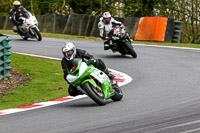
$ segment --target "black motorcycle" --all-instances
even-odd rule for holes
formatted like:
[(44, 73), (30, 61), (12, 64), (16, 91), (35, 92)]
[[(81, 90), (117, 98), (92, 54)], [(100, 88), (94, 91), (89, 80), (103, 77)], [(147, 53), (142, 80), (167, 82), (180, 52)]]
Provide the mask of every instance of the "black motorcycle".
[(137, 58), (137, 55), (135, 51), (133, 46), (131, 45), (131, 41), (128, 33), (126, 29), (127, 28), (121, 28), (120, 26), (116, 25), (111, 31), (108, 36), (111, 37), (112, 42), (111, 49), (114, 53), (115, 52), (117, 51), (123, 55), (127, 55), (126, 54), (130, 55), (134, 58)]

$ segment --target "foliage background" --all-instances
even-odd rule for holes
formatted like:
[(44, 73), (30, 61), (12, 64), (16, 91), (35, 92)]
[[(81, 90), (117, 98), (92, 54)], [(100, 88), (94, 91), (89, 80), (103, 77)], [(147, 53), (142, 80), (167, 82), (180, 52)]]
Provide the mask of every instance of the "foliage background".
[[(198, 42), (199, 38), (199, 34), (200, 10), (200, 0), (20, 0), (20, 1), (24, 7), (32, 12), (37, 15), (49, 14), (68, 15), (73, 13), (82, 14), (86, 14), (99, 15), (106, 11), (110, 11), (113, 16), (120, 17), (125, 17), (132, 16), (137, 17), (156, 16), (169, 17), (183, 22), (181, 42), (186, 43), (193, 43)], [(0, 0), (0, 11), (1, 9), (0, 15), (7, 15), (12, 6), (13, 0)]]

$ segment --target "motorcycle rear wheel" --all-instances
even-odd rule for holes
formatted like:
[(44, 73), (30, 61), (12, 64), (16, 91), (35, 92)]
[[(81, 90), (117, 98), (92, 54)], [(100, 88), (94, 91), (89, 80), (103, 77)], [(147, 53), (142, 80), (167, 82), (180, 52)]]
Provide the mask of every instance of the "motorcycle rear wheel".
[(133, 46), (131, 46), (131, 43), (127, 41), (124, 43), (124, 45), (127, 50), (128, 52), (129, 50), (129, 52), (133, 58), (137, 58), (137, 55), (134, 49), (133, 50)]
[(103, 92), (99, 94), (100, 93), (96, 93), (95, 89), (94, 91), (95, 88), (88, 82), (87, 82), (83, 84), (83, 88), (89, 97), (99, 105), (104, 106), (102, 105), (106, 105), (106, 100), (104, 95)]

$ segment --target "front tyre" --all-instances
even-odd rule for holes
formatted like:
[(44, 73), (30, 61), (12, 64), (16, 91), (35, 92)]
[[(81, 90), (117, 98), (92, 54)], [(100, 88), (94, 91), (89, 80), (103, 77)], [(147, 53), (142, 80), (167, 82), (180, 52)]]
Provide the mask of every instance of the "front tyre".
[(42, 39), (42, 37), (40, 33), (37, 28), (33, 28), (33, 30), (35, 37), (37, 41), (41, 41)]
[(131, 55), (133, 58), (137, 58), (137, 55), (135, 51), (131, 45), (131, 43), (127, 41), (124, 43), (124, 45), (127, 50)]
[(106, 105), (106, 100), (104, 95), (103, 92), (97, 92), (96, 89), (97, 88), (95, 88), (88, 82), (87, 82), (83, 84), (83, 88), (89, 97), (99, 105), (102, 105), (100, 106), (105, 105)]

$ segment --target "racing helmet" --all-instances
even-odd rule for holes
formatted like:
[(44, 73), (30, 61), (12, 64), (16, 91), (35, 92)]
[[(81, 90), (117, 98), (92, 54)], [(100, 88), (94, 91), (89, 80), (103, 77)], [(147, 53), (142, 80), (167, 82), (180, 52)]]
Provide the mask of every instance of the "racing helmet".
[(68, 61), (74, 59), (74, 58), (76, 55), (76, 50), (75, 45), (71, 42), (65, 42), (65, 43), (62, 48), (62, 51), (64, 56)]
[(13, 4), (14, 7), (17, 11), (21, 5), (20, 1), (14, 1)]
[(103, 23), (105, 24), (109, 24), (111, 20), (111, 14), (108, 12), (104, 12), (102, 16), (103, 18)]

